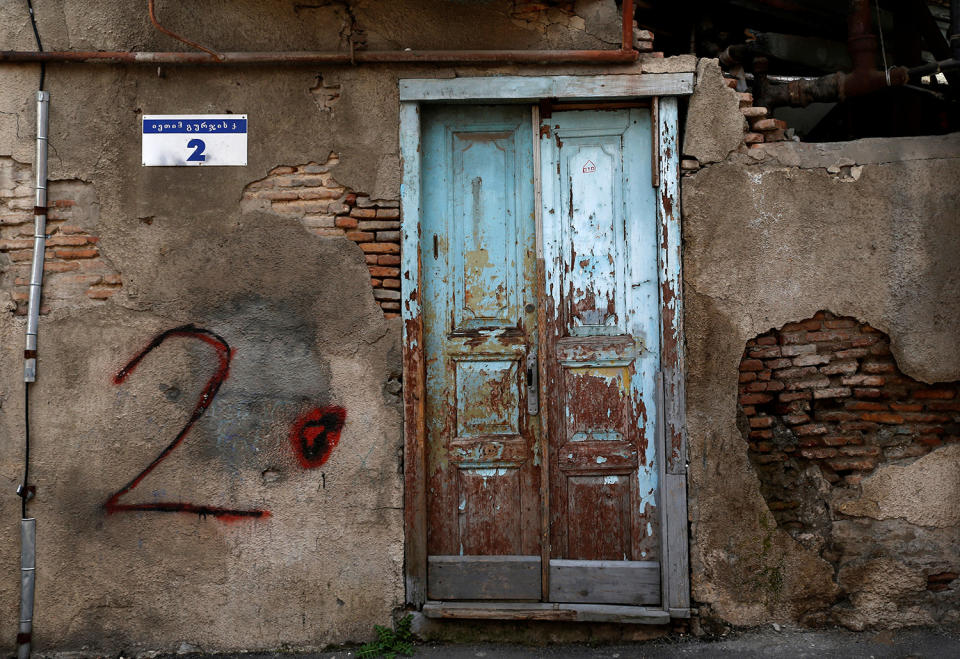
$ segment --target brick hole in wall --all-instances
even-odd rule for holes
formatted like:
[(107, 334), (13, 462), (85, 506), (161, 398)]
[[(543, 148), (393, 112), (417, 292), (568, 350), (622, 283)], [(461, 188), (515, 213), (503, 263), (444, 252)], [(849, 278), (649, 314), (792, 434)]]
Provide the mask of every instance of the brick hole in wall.
[[(822, 311), (809, 318), (763, 334), (747, 342), (739, 368), (738, 422), (749, 446), (748, 454), (760, 481), (760, 490), (780, 528), (836, 566), (847, 550), (832, 543), (832, 523), (837, 514), (830, 504), (845, 495), (858, 496), (861, 481), (884, 465), (910, 463), (943, 445), (960, 442), (960, 382), (927, 385), (901, 373), (890, 350), (889, 336), (855, 319)], [(928, 573), (928, 591), (945, 591), (958, 576), (955, 571)]]
[[(44, 259), (44, 286), (40, 314), (47, 314), (54, 309), (66, 306), (95, 305), (103, 302), (115, 294), (122, 286), (122, 276), (101, 253), (99, 236), (91, 229), (96, 220), (98, 204), (91, 184), (77, 180), (51, 180), (49, 184), (46, 247)], [(33, 254), (34, 216), (34, 182), (31, 164), (18, 162), (8, 157), (0, 157), (0, 255), (0, 267), (4, 288), (10, 292), (13, 312), (18, 315), (26, 315), (29, 296), (30, 270)]]
[(369, 195), (351, 189), (336, 182), (330, 170), (339, 163), (339, 154), (331, 153), (325, 163), (310, 162), (302, 165), (275, 167), (265, 177), (246, 186), (242, 199), (244, 204), (261, 204), (261, 208), (280, 215), (298, 218), (304, 227), (314, 235), (345, 237), (357, 243), (365, 255), (375, 299), (387, 318), (399, 317), (400, 310), (400, 205), (398, 200), (371, 199)]

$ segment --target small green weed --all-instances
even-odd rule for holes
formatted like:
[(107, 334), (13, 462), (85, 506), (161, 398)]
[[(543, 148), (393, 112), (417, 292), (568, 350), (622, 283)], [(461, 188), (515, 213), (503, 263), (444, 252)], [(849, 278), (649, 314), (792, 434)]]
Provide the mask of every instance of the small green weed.
[(377, 640), (362, 646), (358, 653), (359, 659), (375, 659), (382, 656), (388, 659), (395, 659), (398, 655), (413, 656), (415, 652), (411, 627), (413, 616), (408, 614), (404, 618), (397, 622), (392, 630), (386, 627), (378, 625), (373, 626), (377, 635)]

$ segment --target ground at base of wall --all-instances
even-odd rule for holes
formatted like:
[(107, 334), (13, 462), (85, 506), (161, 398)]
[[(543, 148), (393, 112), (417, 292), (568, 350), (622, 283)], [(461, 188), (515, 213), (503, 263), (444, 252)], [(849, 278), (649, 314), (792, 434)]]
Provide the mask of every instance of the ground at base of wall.
[[(492, 659), (586, 659), (642, 657), (646, 659), (665, 659), (680, 656), (689, 658), (730, 657), (753, 659), (780, 658), (805, 658), (882, 659), (898, 657), (943, 658), (960, 656), (960, 627), (913, 628), (875, 632), (855, 632), (837, 629), (823, 630), (805, 630), (769, 625), (752, 629), (732, 631), (718, 637), (683, 635), (636, 643), (524, 645), (507, 643), (480, 643), (458, 644), (421, 643), (416, 646), (416, 657), (454, 659), (485, 657)], [(223, 659), (265, 659), (278, 655), (273, 653), (201, 654), (196, 652), (183, 654), (143, 653), (139, 655), (168, 659), (190, 657), (217, 657)], [(284, 656), (318, 659), (351, 659), (358, 656), (358, 648), (345, 648), (334, 651), (308, 654), (284, 653)], [(59, 654), (57, 659), (66, 659), (75, 655)]]

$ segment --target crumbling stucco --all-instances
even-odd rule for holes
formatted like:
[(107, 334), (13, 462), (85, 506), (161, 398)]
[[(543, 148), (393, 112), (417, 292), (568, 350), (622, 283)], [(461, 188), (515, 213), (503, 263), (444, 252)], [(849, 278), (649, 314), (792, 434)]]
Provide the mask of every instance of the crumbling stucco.
[[(889, 333), (897, 363), (906, 374), (925, 382), (960, 380), (960, 356), (955, 348), (960, 338), (960, 303), (950, 292), (960, 287), (960, 234), (956, 220), (960, 191), (944, 182), (960, 179), (960, 136), (880, 140), (848, 146), (862, 170), (857, 181), (843, 181), (843, 172), (829, 173), (825, 164), (812, 169), (782, 164), (818, 148), (814, 145), (777, 144), (777, 160), (735, 155), (683, 179), (685, 321), (688, 347), (687, 392), (693, 597), (722, 620), (742, 625), (779, 619), (818, 623), (840, 622), (851, 627), (878, 625), (895, 626), (949, 618), (951, 597), (934, 601), (915, 575), (948, 570), (956, 555), (942, 539), (899, 517), (881, 522), (887, 537), (880, 541), (853, 518), (833, 518), (834, 532), (852, 545), (883, 556), (893, 544), (914, 566), (875, 574), (845, 602), (838, 602), (839, 584), (830, 564), (774, 526), (747, 456), (747, 449), (736, 423), (737, 369), (746, 340), (825, 309), (856, 318)], [(949, 498), (954, 486), (942, 476), (957, 466), (953, 452), (930, 454), (938, 469), (910, 470), (925, 482), (907, 498), (915, 519), (953, 521), (934, 513), (935, 503), (919, 504), (919, 492)], [(864, 495), (880, 502), (898, 493), (899, 470), (864, 489)], [(745, 566), (769, 570), (782, 562), (786, 567), (760, 598)], [(842, 144), (824, 147), (832, 163), (847, 150)], [(782, 552), (772, 566), (757, 559), (775, 548)], [(927, 148), (930, 157), (898, 160), (896, 153), (917, 153)], [(843, 577), (846, 589), (853, 577)]]
[(718, 59), (702, 59), (697, 63), (696, 86), (690, 99), (682, 147), (682, 154), (696, 159), (702, 164), (721, 161), (738, 148), (743, 138), (745, 122), (739, 111), (739, 99), (736, 93), (723, 82)]

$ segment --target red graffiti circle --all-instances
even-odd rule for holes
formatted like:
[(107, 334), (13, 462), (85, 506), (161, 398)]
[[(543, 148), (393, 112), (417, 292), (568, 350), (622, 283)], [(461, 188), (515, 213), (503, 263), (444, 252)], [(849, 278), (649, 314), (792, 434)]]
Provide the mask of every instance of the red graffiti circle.
[(312, 469), (322, 466), (329, 458), (340, 439), (340, 435), (346, 419), (346, 410), (338, 406), (327, 406), (320, 408), (315, 408), (300, 416), (291, 427), (290, 440), (295, 454), (302, 467), (306, 469)]

